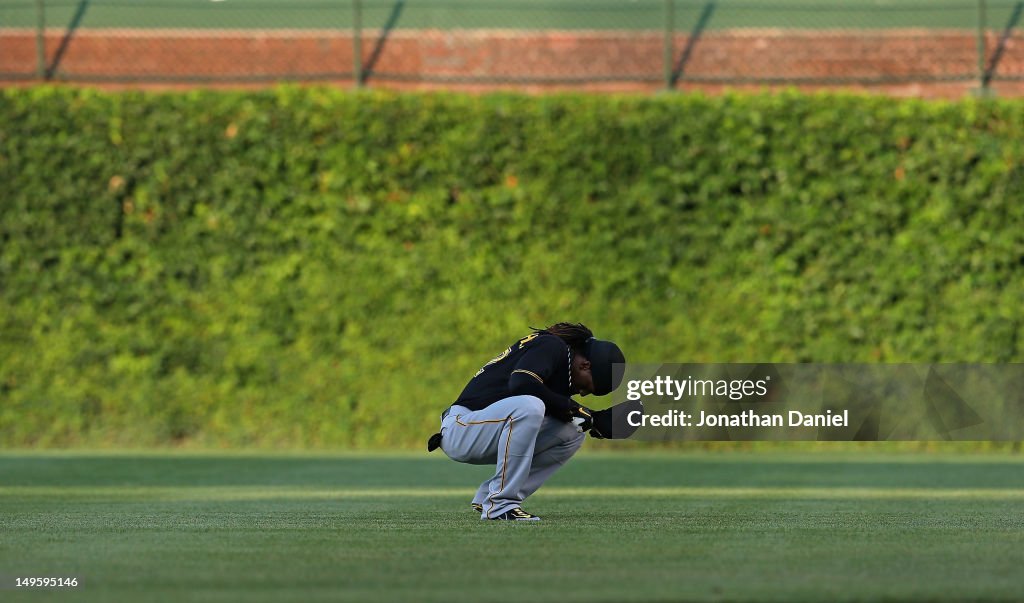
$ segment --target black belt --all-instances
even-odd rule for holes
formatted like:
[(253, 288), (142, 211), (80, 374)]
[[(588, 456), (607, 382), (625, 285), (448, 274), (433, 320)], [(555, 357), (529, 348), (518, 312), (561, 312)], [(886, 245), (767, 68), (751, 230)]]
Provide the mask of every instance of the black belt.
[(443, 421), (449, 414), (451, 410), (451, 407), (449, 407), (443, 411), (441, 415), (441, 420)]

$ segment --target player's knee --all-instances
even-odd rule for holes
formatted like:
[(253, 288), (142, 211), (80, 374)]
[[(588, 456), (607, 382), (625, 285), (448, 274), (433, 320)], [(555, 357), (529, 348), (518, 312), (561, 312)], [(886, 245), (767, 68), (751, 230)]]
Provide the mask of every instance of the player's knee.
[(542, 420), (544, 416), (546, 407), (541, 399), (537, 397), (528, 395), (518, 397), (520, 398), (517, 405), (517, 410), (520, 417), (523, 418)]

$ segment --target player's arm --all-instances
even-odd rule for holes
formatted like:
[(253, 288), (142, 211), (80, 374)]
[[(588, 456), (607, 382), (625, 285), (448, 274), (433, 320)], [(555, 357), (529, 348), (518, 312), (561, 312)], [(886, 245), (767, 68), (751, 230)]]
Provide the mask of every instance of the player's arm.
[(549, 389), (541, 381), (513, 372), (509, 382), (509, 388), (512, 395), (532, 395), (543, 401), (547, 410), (546, 414), (567, 422), (573, 418), (573, 411), (577, 405), (571, 398), (557, 394)]
[(577, 403), (569, 397), (561, 395), (551, 390), (545, 385), (545, 381), (557, 370), (567, 370), (567, 352), (564, 345), (554, 338), (541, 338), (518, 361), (509, 378), (508, 388), (512, 395), (532, 395), (543, 401), (547, 410), (546, 414), (567, 422), (572, 419), (574, 410), (578, 407)]

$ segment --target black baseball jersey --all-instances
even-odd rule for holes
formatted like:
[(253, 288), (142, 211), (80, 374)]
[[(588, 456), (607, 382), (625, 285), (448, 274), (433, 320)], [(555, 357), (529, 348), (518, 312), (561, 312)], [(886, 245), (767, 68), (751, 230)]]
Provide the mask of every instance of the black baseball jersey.
[(568, 421), (566, 413), (577, 404), (568, 396), (578, 393), (572, 383), (570, 370), (572, 355), (570, 347), (556, 335), (534, 333), (520, 340), (482, 367), (466, 386), (455, 403), (471, 410), (480, 410), (495, 402), (514, 395), (535, 395), (545, 403), (548, 415), (557, 415)]

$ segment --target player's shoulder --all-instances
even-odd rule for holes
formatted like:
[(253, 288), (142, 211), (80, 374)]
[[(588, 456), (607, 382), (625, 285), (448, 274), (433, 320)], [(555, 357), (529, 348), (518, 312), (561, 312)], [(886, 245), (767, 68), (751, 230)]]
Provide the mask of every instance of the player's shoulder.
[(520, 340), (514, 347), (520, 349), (562, 351), (566, 348), (566, 345), (560, 337), (549, 333), (537, 333), (535, 332)]

